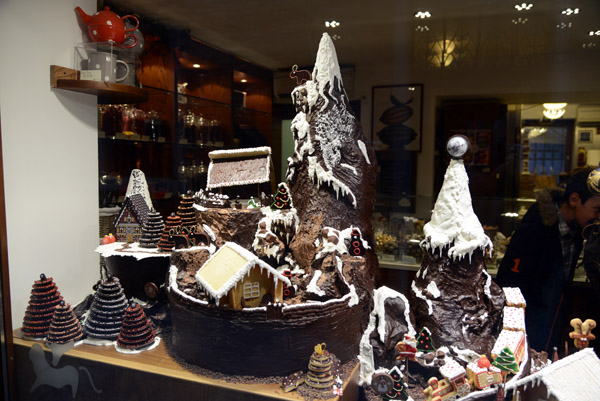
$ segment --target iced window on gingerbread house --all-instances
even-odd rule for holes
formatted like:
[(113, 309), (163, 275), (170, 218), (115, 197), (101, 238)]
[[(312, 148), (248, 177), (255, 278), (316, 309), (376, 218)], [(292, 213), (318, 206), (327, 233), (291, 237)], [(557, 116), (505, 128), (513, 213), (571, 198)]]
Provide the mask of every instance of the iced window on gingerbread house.
[(244, 298), (247, 299), (251, 299), (259, 297), (260, 293), (260, 287), (258, 282), (251, 282), (249, 283), (245, 283), (243, 288), (244, 294)]

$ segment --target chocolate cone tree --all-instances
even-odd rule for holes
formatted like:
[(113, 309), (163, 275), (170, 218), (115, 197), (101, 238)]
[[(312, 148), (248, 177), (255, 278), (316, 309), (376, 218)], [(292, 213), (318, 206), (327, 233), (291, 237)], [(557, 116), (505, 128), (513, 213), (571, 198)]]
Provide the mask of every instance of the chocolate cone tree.
[(158, 242), (158, 246), (161, 250), (166, 251), (171, 251), (175, 245), (175, 242), (169, 239), (171, 229), (175, 230), (177, 227), (181, 225), (181, 218), (173, 213), (167, 218), (161, 237)]
[(306, 376), (305, 383), (312, 388), (323, 389), (332, 387), (335, 381), (332, 371), (334, 359), (332, 354), (325, 350), (324, 344), (320, 344), (315, 347), (315, 350), (312, 354), (309, 361), (308, 370)]
[(120, 331), (124, 314), (127, 308), (127, 301), (125, 295), (118, 278), (109, 274), (108, 278), (100, 283), (96, 292), (92, 303), (90, 307), (89, 314), (84, 323), (85, 331), (90, 338), (106, 340), (116, 340)]
[(156, 248), (161, 236), (163, 230), (165, 225), (161, 215), (153, 209), (148, 213), (146, 220), (142, 226), (142, 235), (139, 242), (141, 247), (146, 248)]
[(195, 225), (196, 223), (195, 213), (193, 207), (194, 200), (193, 195), (190, 191), (187, 194), (182, 196), (176, 215), (180, 217), (182, 227), (188, 229)]
[(128, 349), (135, 350), (143, 348), (152, 344), (155, 338), (155, 333), (152, 327), (151, 321), (147, 317), (143, 309), (139, 304), (132, 302), (130, 306), (126, 309), (125, 315), (117, 341), (117, 344), (121, 347)]
[(23, 335), (30, 338), (42, 338), (46, 337), (51, 323), (55, 308), (63, 299), (56, 285), (51, 277), (49, 278), (41, 273), (40, 279), (35, 281), (32, 288), (29, 302), (25, 314), (22, 327)]
[(75, 315), (70, 304), (64, 302), (64, 300), (55, 308), (47, 338), (47, 342), (60, 344), (80, 340), (83, 336), (83, 330), (80, 321)]

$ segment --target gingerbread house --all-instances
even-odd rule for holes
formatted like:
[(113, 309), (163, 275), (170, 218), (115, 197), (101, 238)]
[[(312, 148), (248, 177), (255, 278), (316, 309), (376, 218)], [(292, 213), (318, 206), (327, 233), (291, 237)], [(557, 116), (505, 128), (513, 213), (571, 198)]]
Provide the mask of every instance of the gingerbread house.
[(493, 366), (485, 367), (481, 367), (476, 363), (472, 363), (467, 364), (467, 375), (470, 383), (474, 389), (484, 389), (489, 387), (503, 382), (502, 372), (497, 367)]
[(555, 401), (580, 400), (600, 400), (600, 361), (592, 349), (585, 349), (557, 361), (544, 369), (507, 385), (507, 390), (512, 390), (514, 398), (524, 400)]
[(211, 298), (219, 305), (227, 304), (230, 308), (241, 309), (245, 307), (257, 307), (271, 302), (276, 303), (283, 301), (283, 294), (284, 284), (291, 286), (290, 280), (249, 251), (234, 242), (227, 242), (212, 255), (197, 272), (195, 276), (196, 280)]
[(210, 162), (207, 175), (207, 184), (206, 188), (209, 190), (220, 189), (227, 187), (251, 186), (260, 188), (266, 184), (270, 184), (270, 192), (275, 193), (275, 176), (274, 174), (270, 147), (258, 147), (256, 148), (250, 148), (223, 150), (213, 151), (209, 153)]
[(134, 194), (127, 197), (114, 223), (116, 240), (120, 242), (126, 242), (130, 243), (134, 242), (138, 242), (141, 237), (142, 231), (142, 226), (145, 221), (150, 210), (146, 201), (141, 194)]

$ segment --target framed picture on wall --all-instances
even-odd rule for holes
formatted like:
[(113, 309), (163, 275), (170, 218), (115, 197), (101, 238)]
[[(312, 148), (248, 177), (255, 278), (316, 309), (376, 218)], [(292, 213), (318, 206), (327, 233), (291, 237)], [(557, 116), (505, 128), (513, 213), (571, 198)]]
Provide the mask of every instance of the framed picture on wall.
[(588, 128), (578, 128), (577, 131), (577, 139), (579, 143), (592, 143), (594, 131), (596, 131), (596, 129)]
[(401, 85), (373, 86), (372, 91), (372, 114), (371, 135), (374, 143), (380, 142), (392, 149), (397, 149), (420, 153), (422, 140), (423, 84), (407, 84)]

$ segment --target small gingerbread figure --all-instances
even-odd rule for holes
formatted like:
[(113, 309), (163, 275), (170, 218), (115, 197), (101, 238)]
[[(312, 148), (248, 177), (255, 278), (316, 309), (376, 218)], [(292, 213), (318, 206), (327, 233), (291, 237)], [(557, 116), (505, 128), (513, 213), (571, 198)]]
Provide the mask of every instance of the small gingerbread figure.
[(574, 344), (578, 349), (582, 349), (588, 347), (590, 341), (595, 340), (595, 335), (590, 332), (596, 327), (596, 323), (593, 319), (588, 319), (583, 322), (579, 318), (575, 318), (570, 321), (570, 325), (574, 328), (574, 331), (569, 333), (570, 338), (574, 339)]

